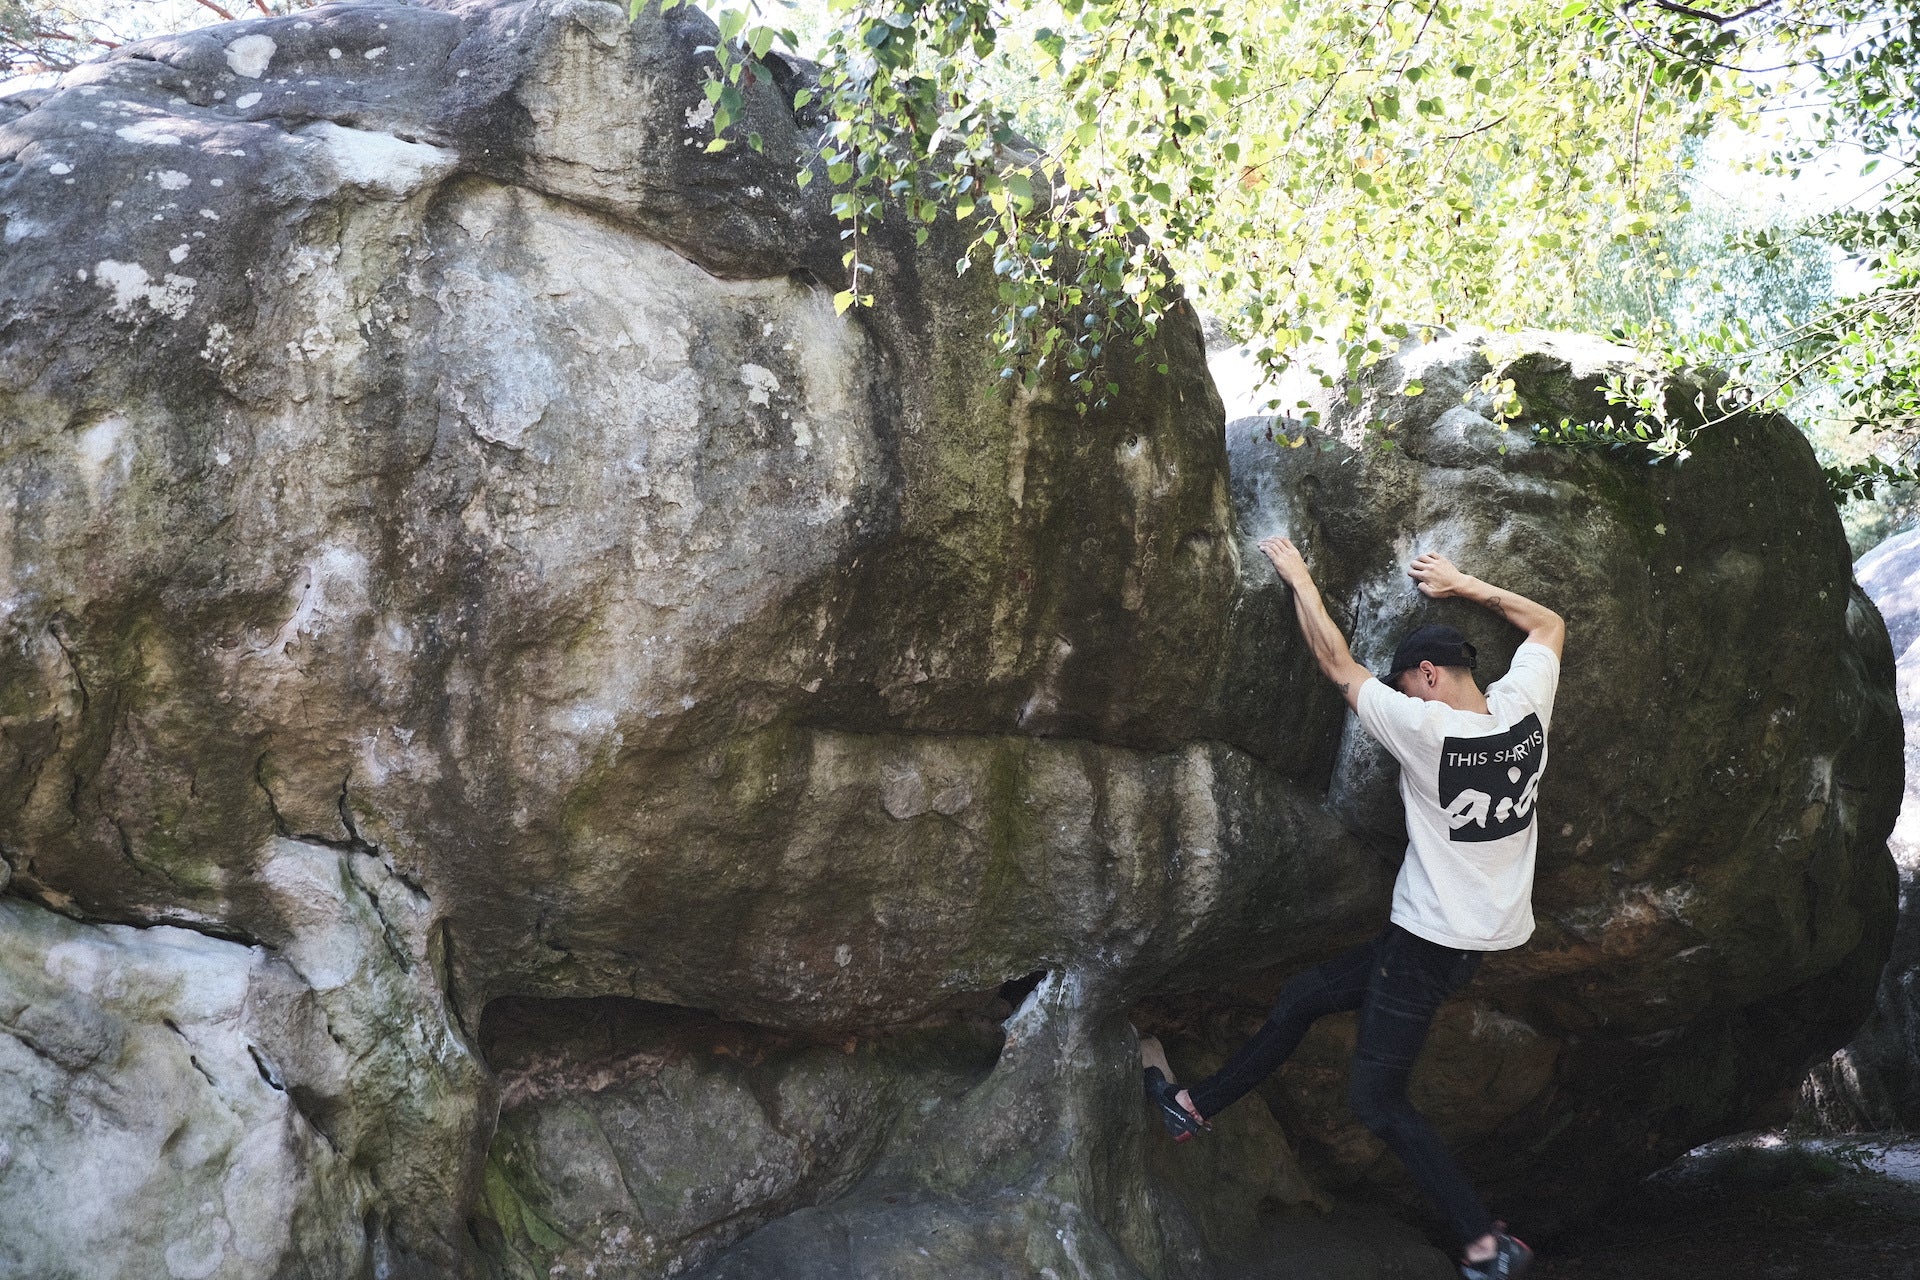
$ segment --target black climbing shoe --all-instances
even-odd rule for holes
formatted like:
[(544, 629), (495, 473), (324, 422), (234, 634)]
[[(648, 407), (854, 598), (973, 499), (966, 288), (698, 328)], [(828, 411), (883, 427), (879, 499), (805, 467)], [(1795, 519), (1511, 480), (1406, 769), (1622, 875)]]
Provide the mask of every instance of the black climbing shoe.
[(1460, 1265), (1461, 1274), (1464, 1280), (1518, 1280), (1530, 1270), (1533, 1253), (1526, 1244), (1505, 1232), (1505, 1223), (1496, 1223), (1493, 1230), (1497, 1252), (1490, 1258), (1480, 1262), (1462, 1261)]
[(1176, 1085), (1168, 1081), (1158, 1067), (1148, 1067), (1143, 1070), (1146, 1095), (1156, 1106), (1167, 1130), (1177, 1142), (1186, 1142), (1199, 1132), (1212, 1129), (1209, 1123), (1196, 1117), (1179, 1103), (1176, 1096), (1179, 1091)]

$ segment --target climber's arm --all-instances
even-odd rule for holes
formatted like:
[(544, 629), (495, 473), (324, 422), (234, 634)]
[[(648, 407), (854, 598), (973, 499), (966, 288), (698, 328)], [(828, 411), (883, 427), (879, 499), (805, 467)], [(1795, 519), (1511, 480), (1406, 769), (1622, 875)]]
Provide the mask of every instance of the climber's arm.
[(1461, 572), (1447, 558), (1436, 553), (1429, 553), (1415, 558), (1408, 571), (1422, 593), (1433, 598), (1456, 596), (1487, 607), (1524, 632), (1527, 640), (1550, 649), (1557, 658), (1561, 655), (1565, 636), (1565, 621), (1554, 611), (1517, 593), (1499, 588)]
[(1361, 686), (1372, 675), (1353, 658), (1346, 640), (1327, 612), (1319, 592), (1298, 549), (1286, 537), (1273, 537), (1259, 543), (1280, 577), (1291, 589), (1298, 624), (1321, 669), (1340, 690), (1349, 706), (1357, 706)]

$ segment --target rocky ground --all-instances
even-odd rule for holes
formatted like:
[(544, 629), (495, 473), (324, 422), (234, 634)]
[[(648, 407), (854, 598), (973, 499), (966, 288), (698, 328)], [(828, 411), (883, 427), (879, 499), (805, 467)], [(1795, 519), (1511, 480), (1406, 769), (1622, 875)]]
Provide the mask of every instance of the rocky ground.
[(1797, 1280), (1801, 1277), (1847, 1276), (1868, 1280), (1920, 1280), (1920, 1143), (1911, 1134), (1796, 1140), (1776, 1132), (1739, 1135), (1696, 1150), (1648, 1180), (1602, 1222), (1557, 1241), (1542, 1241), (1538, 1280), (1666, 1280), (1697, 1277), (1750, 1277), (1754, 1280)]

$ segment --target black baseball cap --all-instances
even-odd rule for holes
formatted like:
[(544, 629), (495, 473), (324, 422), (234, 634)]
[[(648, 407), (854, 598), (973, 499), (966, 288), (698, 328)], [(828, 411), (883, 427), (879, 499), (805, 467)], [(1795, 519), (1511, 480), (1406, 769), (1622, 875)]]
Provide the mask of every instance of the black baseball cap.
[(1427, 624), (1417, 628), (1406, 636), (1395, 651), (1390, 670), (1383, 681), (1390, 685), (1404, 671), (1417, 667), (1423, 662), (1431, 662), (1438, 666), (1464, 667), (1471, 670), (1477, 667), (1477, 650), (1458, 629), (1441, 624)]

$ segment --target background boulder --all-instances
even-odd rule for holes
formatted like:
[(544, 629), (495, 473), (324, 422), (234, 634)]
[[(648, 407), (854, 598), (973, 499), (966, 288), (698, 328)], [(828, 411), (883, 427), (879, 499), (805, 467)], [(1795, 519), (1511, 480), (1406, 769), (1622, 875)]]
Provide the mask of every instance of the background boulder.
[[(1892, 951), (1877, 990), (1873, 1010), (1853, 1040), (1810, 1074), (1800, 1094), (1807, 1118), (1820, 1127), (1840, 1131), (1920, 1129), (1920, 921), (1914, 890), (1920, 871), (1920, 804), (1905, 804), (1888, 840), (1899, 874), (1900, 916)], [(1906, 721), (1906, 799), (1920, 786), (1920, 729), (1912, 725), (1920, 713), (1920, 578), (1920, 532), (1910, 531), (1888, 539), (1861, 557), (1854, 567), (1862, 589), (1873, 599), (1885, 620), (1897, 658), (1899, 701)]]
[[(1591, 340), (1535, 335), (1498, 342), (1452, 339), (1408, 348), (1324, 406), (1323, 432), (1255, 418), (1229, 425), (1236, 504), (1247, 537), (1285, 529), (1304, 542), (1361, 661), (1383, 669), (1400, 634), (1423, 621), (1452, 622), (1480, 645), (1484, 678), (1497, 678), (1520, 637), (1489, 613), (1457, 601), (1429, 602), (1406, 588), (1405, 561), (1430, 549), (1563, 611), (1570, 635), (1542, 793), (1536, 934), (1526, 948), (1492, 957), (1463, 999), (1442, 1017), (1415, 1092), (1463, 1147), (1492, 1199), (1547, 1226), (1714, 1132), (1784, 1107), (1798, 1070), (1860, 1022), (1893, 929), (1894, 874), (1882, 846), (1898, 806), (1902, 746), (1890, 693), (1891, 655), (1877, 610), (1853, 583), (1846, 545), (1806, 441), (1782, 418), (1738, 415), (1701, 434), (1684, 464), (1649, 466), (1645, 452), (1542, 445), (1531, 427), (1605, 418), (1604, 376), (1635, 376), (1622, 351)], [(1383, 1175), (1381, 1149), (1330, 1102), (1351, 1029), (1328, 1024), (1267, 1090), (1315, 1172), (1335, 1183)], [(1356, 728), (1344, 736), (1329, 782), (1328, 807), (1385, 855), (1402, 842), (1392, 762)], [(1280, 972), (1166, 1015), (1216, 1053), (1259, 1020)], [(1663, 390), (1676, 416), (1715, 393), (1711, 376), (1675, 375)], [(1491, 389), (1508, 382), (1519, 401), (1516, 418), (1500, 422)]]
[[(1356, 1275), (1445, 1264), (1415, 1233), (1349, 1217), (1399, 1177), (1341, 1111), (1339, 1020), (1210, 1143), (1163, 1150), (1139, 1101), (1134, 1025), (1159, 1030), (1188, 1070), (1221, 1053), (1285, 973), (1380, 927), (1401, 837), (1391, 772), (1314, 669), (1254, 539), (1292, 531), (1369, 663), (1427, 615), (1468, 627), (1498, 676), (1516, 639), (1487, 614), (1419, 600), (1400, 567), (1428, 547), (1563, 610), (1573, 629), (1546, 790), (1537, 942), (1497, 960), (1444, 1016), (1417, 1088), (1503, 1202), (1545, 1223), (1747, 1115), (1859, 1020), (1892, 927), (1886, 836), (1900, 787), (1891, 659), (1804, 440), (1778, 418), (1723, 424), (1677, 469), (1532, 445), (1526, 424), (1594, 413), (1611, 350), (1446, 340), (1385, 360), (1296, 448), (1286, 423), (1223, 423), (1194, 317), (1179, 306), (1110, 405), (1082, 419), (1056, 390), (1009, 394), (989, 379), (991, 281), (953, 272), (958, 233), (877, 235), (878, 306), (835, 317), (841, 243), (822, 188), (790, 181), (815, 126), (786, 107), (798, 68), (772, 59), (746, 107), (767, 148), (706, 152), (707, 19), (567, 0), (426, 7), (366, 3), (217, 26), (116, 51), (0, 125), (0, 848), (16, 945), (0, 952), (14, 1076), (79, 1071), (142, 1101), (102, 1147), (69, 1142), (37, 1111), (10, 1118), (0, 1204), (71, 1238), (102, 1206), (62, 1192), (109, 1158), (142, 1173), (127, 1237), (101, 1254), (124, 1275), (786, 1275), (1204, 1274), (1238, 1258), (1316, 1257)], [(274, 1175), (272, 1231), (213, 1226), (167, 1253), (269, 1128), (287, 1150), (333, 1151)], [(35, 961), (35, 937), (73, 939), (145, 983), (97, 989)], [(1472, 390), (1487, 372), (1513, 379), (1526, 413), (1504, 432)], [(159, 1172), (176, 1125), (214, 1129), (190, 1175)], [(200, 987), (259, 989), (260, 1001), (206, 1005)], [(174, 1038), (218, 1043), (189, 1076)]]

